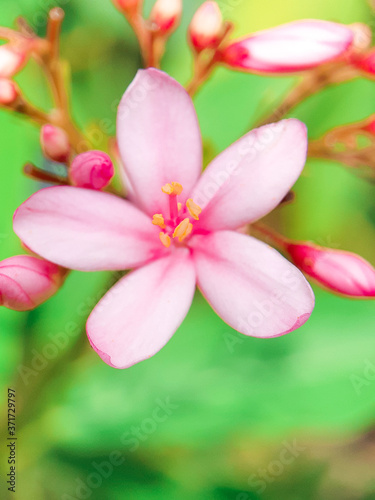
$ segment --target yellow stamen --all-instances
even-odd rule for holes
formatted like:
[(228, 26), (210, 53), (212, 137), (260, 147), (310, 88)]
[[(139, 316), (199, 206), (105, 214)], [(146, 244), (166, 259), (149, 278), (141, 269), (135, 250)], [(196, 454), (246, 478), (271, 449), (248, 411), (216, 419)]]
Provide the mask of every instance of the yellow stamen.
[(182, 203), (179, 202), (177, 203), (178, 209), (179, 212), (182, 208)]
[(199, 220), (199, 216), (202, 211), (202, 210), (192, 199), (188, 199), (186, 203), (187, 208), (190, 214), (195, 220)]
[(161, 215), (163, 214), (155, 214), (153, 217), (153, 219), (152, 224), (160, 227), (164, 229), (165, 228), (165, 224), (164, 217)]
[(162, 244), (167, 248), (169, 248), (171, 244), (171, 239), (169, 235), (163, 232), (160, 232), (159, 237)]
[(193, 226), (190, 222), (190, 218), (185, 218), (175, 229), (174, 233), (173, 234), (173, 238), (178, 238), (181, 243), (185, 238), (191, 234), (193, 227)]
[(179, 195), (182, 193), (183, 189), (182, 185), (176, 182), (171, 182), (173, 183), (169, 183), (162, 187), (162, 192), (169, 195)]

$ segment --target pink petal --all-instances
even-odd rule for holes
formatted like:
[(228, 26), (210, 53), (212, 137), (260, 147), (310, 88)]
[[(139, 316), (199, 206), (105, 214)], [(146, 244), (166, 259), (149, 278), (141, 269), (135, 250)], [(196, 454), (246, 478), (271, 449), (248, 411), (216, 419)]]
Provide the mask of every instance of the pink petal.
[(311, 68), (340, 56), (347, 50), (353, 41), (354, 36), (353, 32), (349, 27), (335, 23), (317, 20), (305, 20), (290, 23), (267, 30), (259, 32), (231, 44), (223, 51), (223, 58), (225, 63), (235, 68), (240, 69), (268, 73), (274, 73), (295, 72)]
[(200, 175), (202, 162), (202, 148), (199, 126), (193, 104), (189, 96), (180, 84), (166, 74), (156, 69), (139, 70), (135, 79), (125, 93), (119, 106), (117, 126), (117, 137), (121, 157), (138, 203), (148, 214), (166, 213), (169, 198), (160, 190), (165, 183), (176, 182), (182, 184), (184, 191), (179, 199), (182, 203), (189, 197), (189, 193)]
[(111, 194), (73, 187), (65, 186), (43, 189), (32, 196), (17, 209), (14, 218), (14, 230), (28, 248), (47, 259), (67, 268), (85, 271), (112, 270), (123, 270), (137, 266), (155, 257), (163, 250), (158, 237), (158, 231), (152, 224), (150, 219), (130, 203)]
[(310, 287), (300, 271), (281, 256), (278, 252), (267, 245), (249, 236), (230, 231), (223, 231), (204, 236), (195, 236), (191, 241), (196, 268), (198, 286), (210, 304), (220, 317), (233, 328), (244, 334), (256, 337), (275, 337), (291, 332), (306, 322), (314, 308), (314, 296)]
[(302, 242), (288, 245), (287, 250), (296, 266), (297, 266), (308, 276), (315, 280), (321, 285), (334, 292), (353, 297), (375, 297), (375, 269), (365, 260), (358, 255), (348, 252), (321, 247), (307, 242)]
[(264, 216), (277, 206), (296, 181), (301, 173), (306, 159), (307, 147), (307, 133), (305, 125), (296, 119), (289, 119), (253, 130), (228, 148), (207, 167), (192, 194), (192, 198), (204, 210), (200, 217), (199, 226), (208, 229), (235, 229), (246, 223), (251, 222)]
[(65, 275), (64, 271), (54, 264), (32, 256), (22, 255), (8, 258), (0, 262), (0, 304), (8, 308), (19, 311), (23, 311), (32, 309), (36, 307), (52, 296), (59, 288), (62, 284)]
[(108, 364), (117, 368), (127, 368), (154, 355), (165, 345), (180, 325), (189, 310), (195, 292), (195, 272), (193, 263), (188, 251), (181, 248), (169, 256), (158, 260), (129, 274), (120, 280), (103, 298), (92, 312), (87, 323), (87, 333), (92, 346), (102, 359)]

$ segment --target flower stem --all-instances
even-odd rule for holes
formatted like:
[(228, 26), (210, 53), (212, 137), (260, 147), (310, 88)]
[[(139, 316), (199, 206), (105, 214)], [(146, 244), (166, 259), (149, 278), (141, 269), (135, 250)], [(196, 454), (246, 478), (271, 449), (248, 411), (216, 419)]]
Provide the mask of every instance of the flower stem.
[(41, 182), (46, 182), (61, 185), (68, 185), (69, 183), (68, 179), (62, 177), (50, 172), (45, 171), (37, 167), (31, 163), (27, 163), (23, 168), (24, 174), (28, 177)]
[(340, 83), (354, 78), (358, 76), (358, 71), (343, 61), (323, 65), (304, 74), (299, 82), (287, 95), (282, 103), (270, 114), (261, 119), (256, 125), (257, 127), (269, 124), (284, 118), (291, 111), (304, 100), (331, 85)]
[(224, 26), (223, 31), (217, 46), (215, 49), (206, 49), (199, 53), (194, 52), (194, 64), (193, 75), (190, 81), (185, 87), (190, 96), (193, 97), (208, 79), (217, 65), (221, 62), (222, 58), (221, 53), (221, 49), (226, 40), (233, 30), (233, 24), (227, 21)]
[(255, 235), (264, 241), (268, 243), (269, 241), (274, 246), (278, 248), (283, 251), (285, 251), (289, 243), (289, 239), (277, 232), (273, 229), (262, 223), (258, 222), (249, 225), (249, 232), (251, 235)]

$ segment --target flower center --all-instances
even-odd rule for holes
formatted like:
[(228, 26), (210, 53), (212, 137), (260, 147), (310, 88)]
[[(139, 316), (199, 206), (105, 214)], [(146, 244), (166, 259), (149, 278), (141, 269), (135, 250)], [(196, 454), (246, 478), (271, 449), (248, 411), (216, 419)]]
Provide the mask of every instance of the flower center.
[(162, 192), (169, 197), (169, 217), (166, 217), (162, 214), (155, 214), (153, 217), (152, 224), (159, 226), (162, 230), (159, 234), (160, 241), (167, 248), (171, 245), (172, 239), (178, 240), (180, 244), (192, 233), (193, 225), (190, 219), (199, 220), (199, 216), (202, 210), (191, 198), (186, 201), (186, 207), (177, 201), (177, 197), (182, 193), (183, 189), (182, 185), (176, 182), (171, 182), (162, 187)]

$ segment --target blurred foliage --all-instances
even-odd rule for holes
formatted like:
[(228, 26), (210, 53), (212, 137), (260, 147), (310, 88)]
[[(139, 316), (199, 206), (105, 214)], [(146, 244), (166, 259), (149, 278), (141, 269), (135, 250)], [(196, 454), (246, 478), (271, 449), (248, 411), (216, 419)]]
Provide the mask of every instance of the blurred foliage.
[[(295, 333), (268, 341), (241, 336), (224, 324), (197, 293), (192, 309), (179, 331), (162, 351), (153, 358), (122, 372), (106, 366), (89, 347), (84, 334), (84, 321), (106, 287), (109, 273), (72, 273), (63, 290), (37, 310), (26, 314), (0, 310), (1, 400), (5, 400), (7, 386), (23, 373), (18, 385), (18, 412), (25, 411), (19, 422), (17, 498), (43, 500), (90, 498), (97, 500), (307, 500), (312, 499), (375, 500), (375, 435), (374, 430), (375, 380), (368, 377), (369, 366), (375, 366), (374, 306), (372, 302), (350, 301), (316, 290), (317, 307), (310, 321)], [(45, 28), (45, 16), (48, 6), (59, 4), (66, 10), (62, 48), (64, 57), (71, 62), (73, 106), (76, 119), (91, 135), (98, 148), (105, 141), (102, 132), (115, 133), (116, 104), (140, 65), (138, 47), (130, 28), (109, 1), (65, 0), (55, 3), (41, 0), (0, 1), (1, 24), (11, 26), (15, 17), (22, 14), (42, 34)], [(297, 183), (297, 202), (277, 213), (278, 222), (290, 237), (311, 239), (324, 245), (356, 251), (375, 264), (374, 187), (341, 166), (315, 160), (308, 163), (303, 177)], [(265, 110), (273, 108), (294, 80), (290, 78), (262, 78), (219, 69), (195, 100), (209, 159), (239, 137)], [(0, 221), (0, 259), (21, 252), (20, 244), (12, 232), (12, 213), (37, 187), (19, 173), (24, 162), (43, 163), (36, 127), (2, 111), (0, 115), (2, 180), (0, 187), (2, 214)], [(373, 25), (370, 8), (364, 0), (298, 2), (294, 0), (226, 0), (219, 2), (229, 18), (236, 22), (238, 35), (300, 18), (319, 18), (348, 23), (362, 21)], [(307, 123), (311, 137), (316, 137), (335, 125), (361, 119), (373, 112), (374, 82), (359, 80), (329, 89), (303, 103), (293, 114)], [(186, 28), (200, 0), (186, 0), (182, 26), (171, 38), (163, 68), (183, 83), (189, 79), (192, 61), (186, 43)], [(49, 96), (37, 68), (30, 64), (17, 79), (27, 95), (41, 106), (49, 105)], [(303, 450), (279, 472), (276, 466), (285, 447), (296, 441)], [(98, 467), (116, 455), (119, 465), (93, 479)], [(155, 410), (171, 401), (162, 421), (155, 420)], [(65, 343), (49, 361), (44, 358), (59, 341)], [(265, 472), (269, 477), (263, 492), (258, 484)], [(146, 10), (150, 9), (153, 1), (146, 1)]]

